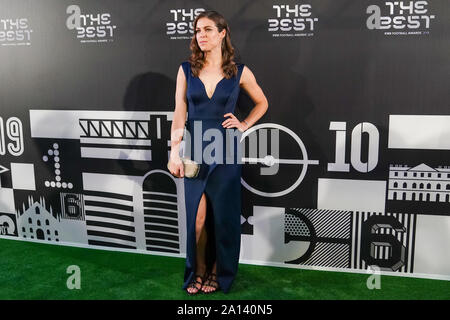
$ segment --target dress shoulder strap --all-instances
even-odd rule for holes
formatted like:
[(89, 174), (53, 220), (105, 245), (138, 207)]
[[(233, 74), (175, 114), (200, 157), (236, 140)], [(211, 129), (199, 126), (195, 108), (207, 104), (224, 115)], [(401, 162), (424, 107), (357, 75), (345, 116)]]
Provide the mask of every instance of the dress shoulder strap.
[(238, 67), (237, 79), (240, 81), (241, 76), (245, 65), (244, 63), (240, 63), (236, 66)]
[(181, 65), (185, 74), (186, 80), (188, 80), (190, 76), (190, 65), (188, 61), (185, 61), (181, 63)]

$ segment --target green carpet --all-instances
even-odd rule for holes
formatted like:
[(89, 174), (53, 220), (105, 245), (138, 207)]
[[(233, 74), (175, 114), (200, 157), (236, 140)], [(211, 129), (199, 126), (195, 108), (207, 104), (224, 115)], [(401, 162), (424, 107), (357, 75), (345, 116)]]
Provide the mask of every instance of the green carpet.
[[(166, 300), (181, 299), (192, 300), (215, 299), (269, 299), (274, 300), (283, 299), (362, 299), (366, 300), (381, 299), (450, 299), (450, 281), (435, 280), (388, 276), (381, 276), (381, 289), (369, 290), (365, 284), (370, 275), (339, 272), (329, 272), (240, 264), (238, 275), (229, 294), (220, 292), (210, 295), (188, 296), (181, 288), (185, 260), (181, 258), (98, 250), (0, 239), (0, 299), (162, 299)], [(68, 290), (65, 282), (72, 275), (65, 273), (69, 265), (78, 265), (81, 271), (81, 289)]]

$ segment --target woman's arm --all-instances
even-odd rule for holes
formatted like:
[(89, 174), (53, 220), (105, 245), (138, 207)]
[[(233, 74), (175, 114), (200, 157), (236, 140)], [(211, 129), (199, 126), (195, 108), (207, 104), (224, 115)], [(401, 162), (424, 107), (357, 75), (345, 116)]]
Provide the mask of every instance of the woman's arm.
[(249, 128), (261, 118), (266, 112), (268, 108), (268, 101), (259, 85), (258, 85), (255, 77), (251, 71), (247, 66), (244, 66), (241, 77), (240, 87), (244, 89), (255, 104), (255, 105), (247, 117), (243, 121), (239, 121), (232, 113), (228, 113), (223, 116), (226, 117), (230, 117), (221, 124), (226, 128), (233, 128), (235, 127), (242, 132), (243, 132)]
[(243, 121), (246, 126), (247, 124), (247, 129), (259, 120), (266, 112), (268, 108), (268, 102), (262, 90), (258, 84), (254, 75), (250, 69), (246, 66), (244, 66), (243, 73), (242, 71), (240, 86), (244, 89), (255, 104), (254, 108), (251, 111), (247, 117)]
[(176, 84), (175, 103), (175, 107), (171, 129), (171, 149), (169, 161), (169, 169), (172, 174), (182, 177), (184, 175), (183, 171), (183, 167), (179, 156), (180, 146), (183, 136), (186, 119), (187, 107), (186, 93), (187, 87), (187, 83), (182, 66), (180, 66), (178, 71)]

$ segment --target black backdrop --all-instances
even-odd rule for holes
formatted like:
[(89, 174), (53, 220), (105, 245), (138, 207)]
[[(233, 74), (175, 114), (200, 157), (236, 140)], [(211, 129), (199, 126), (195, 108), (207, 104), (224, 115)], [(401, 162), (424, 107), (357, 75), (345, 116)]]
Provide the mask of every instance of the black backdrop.
[[(109, 189), (101, 191), (87, 185), (84, 173), (144, 177), (150, 170), (165, 170), (170, 132), (170, 116), (161, 124), (148, 119), (148, 111), (165, 116), (174, 109), (175, 78), (179, 66), (189, 55), (190, 31), (188, 25), (200, 8), (218, 10), (229, 22), (237, 59), (251, 69), (269, 101), (269, 110), (257, 124), (280, 128), (280, 158), (305, 160), (306, 156), (287, 132), (292, 131), (305, 147), (310, 164), (280, 166), (275, 175), (260, 175), (261, 165), (245, 165), (242, 184), (259, 190), (243, 187), (243, 225), (244, 243), (259, 240), (251, 217), (270, 208), (282, 208), (279, 221), (294, 215), (298, 226), (306, 224), (310, 232), (291, 234), (286, 225), (271, 249), (285, 252), (279, 246), (294, 241), (303, 243), (304, 256), (293, 265), (330, 268), (365, 269), (367, 264), (380, 265), (383, 270), (448, 277), (450, 273), (448, 242), (449, 206), (449, 126), (449, 4), (446, 0), (393, 2), (374, 0), (327, 0), (303, 2), (289, 1), (120, 1), (0, 0), (0, 99), (2, 123), (2, 144), (5, 148), (0, 157), (3, 214), (15, 224), (15, 232), (2, 230), (4, 236), (123, 248), (144, 249), (151, 253), (183, 253), (183, 223), (179, 221), (174, 246), (154, 242), (145, 227), (145, 246), (140, 246), (138, 227), (134, 226), (118, 236), (95, 227), (115, 229), (109, 220), (88, 222), (90, 213)], [(149, 129), (151, 159), (108, 155), (85, 156), (86, 143), (73, 136), (90, 120), (108, 119), (108, 113), (115, 120), (137, 117), (162, 131), (154, 139), (154, 130)], [(77, 203), (73, 219), (86, 222), (83, 236), (41, 238), (22, 217), (36, 200), (60, 222), (69, 203)], [(349, 216), (344, 235), (319, 234), (321, 222), (338, 230), (341, 226), (331, 224), (332, 209)], [(423, 191), (419, 185), (402, 187), (406, 180), (396, 181), (395, 164), (410, 172), (425, 173)], [(242, 259), (250, 262), (287, 265), (288, 257), (254, 256), (244, 249)], [(56, 174), (43, 156), (56, 142), (60, 156), (61, 174)], [(419, 124), (425, 118), (426, 125), (417, 127), (419, 136), (411, 136), (401, 126), (413, 115)], [(240, 93), (237, 116), (242, 119), (253, 105), (244, 91)], [(339, 251), (333, 245), (347, 246), (344, 265), (333, 258)], [(151, 190), (168, 190), (170, 183), (156, 180), (149, 184)], [(355, 199), (356, 203), (338, 204), (330, 193)], [(382, 201), (360, 207), (375, 192), (381, 192)], [(349, 169), (333, 169), (328, 165), (337, 162), (337, 153), (346, 155), (340, 163)], [(46, 186), (53, 182), (71, 181), (72, 188)], [(128, 196), (110, 196), (121, 201), (136, 201), (132, 191)], [(77, 10), (87, 18), (81, 18), (81, 29), (76, 29)], [(305, 213), (306, 207), (323, 220), (318, 222)], [(142, 209), (132, 205), (131, 215), (142, 215)], [(427, 259), (437, 259), (434, 268), (424, 263)], [(391, 218), (371, 221), (372, 214)], [(304, 176), (299, 184), (284, 192), (295, 184), (303, 169)], [(403, 246), (407, 253), (403, 256), (395, 249)], [(135, 242), (134, 246), (122, 245), (121, 240)], [(77, 120), (64, 123), (70, 113)], [(296, 216), (289, 208), (303, 208)], [(372, 191), (370, 182), (382, 182)], [(314, 247), (323, 259), (314, 259)], [(414, 132), (415, 123), (404, 124)], [(112, 243), (94, 237), (115, 239)], [(432, 253), (419, 252), (429, 246)], [(320, 244), (332, 246), (320, 251)], [(60, 116), (54, 110), (66, 110)], [(342, 182), (342, 190), (334, 190)], [(402, 227), (393, 227), (399, 220)], [(101, 111), (90, 117), (91, 111)]]

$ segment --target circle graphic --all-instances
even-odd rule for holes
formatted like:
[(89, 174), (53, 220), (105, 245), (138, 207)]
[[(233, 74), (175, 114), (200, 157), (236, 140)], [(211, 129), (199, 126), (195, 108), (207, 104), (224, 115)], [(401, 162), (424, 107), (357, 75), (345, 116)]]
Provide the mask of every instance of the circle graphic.
[(283, 164), (288, 164), (301, 165), (302, 167), (300, 174), (294, 184), (284, 190), (276, 192), (266, 192), (251, 186), (241, 177), (241, 182), (244, 187), (255, 194), (265, 197), (276, 197), (283, 196), (291, 192), (301, 184), (306, 174), (308, 165), (315, 165), (319, 164), (319, 160), (309, 160), (306, 148), (303, 142), (297, 134), (288, 128), (275, 123), (264, 123), (250, 128), (242, 134), (240, 141), (241, 143), (250, 134), (264, 128), (277, 129), (286, 133), (291, 137), (292, 137), (299, 147), (303, 159), (277, 159), (271, 155), (267, 155), (263, 158), (246, 158), (245, 155), (242, 159), (242, 163), (261, 163), (267, 166), (272, 166), (276, 163)]

